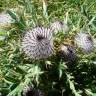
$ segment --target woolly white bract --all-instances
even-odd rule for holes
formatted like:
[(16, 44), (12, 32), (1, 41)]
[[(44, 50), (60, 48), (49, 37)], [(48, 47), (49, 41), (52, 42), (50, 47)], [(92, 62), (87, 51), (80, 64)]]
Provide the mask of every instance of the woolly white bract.
[(34, 29), (27, 32), (25, 34), (24, 38), (22, 40), (22, 49), (26, 55), (30, 58), (35, 59), (40, 59), (47, 58), (53, 54), (53, 41), (52, 30), (48, 28), (41, 27), (38, 27), (34, 28)]
[(94, 47), (92, 46), (94, 46), (92, 37), (88, 34), (86, 33), (81, 32), (77, 34), (75, 38), (75, 41), (78, 47), (81, 48), (83, 52), (88, 53), (92, 51)]

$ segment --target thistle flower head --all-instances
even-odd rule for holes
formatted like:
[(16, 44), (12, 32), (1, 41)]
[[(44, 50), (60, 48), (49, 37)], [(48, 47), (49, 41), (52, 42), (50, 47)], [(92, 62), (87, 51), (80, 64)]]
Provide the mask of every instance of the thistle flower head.
[(70, 62), (71, 61), (75, 61), (76, 57), (75, 48), (72, 46), (67, 44), (63, 44), (60, 46), (59, 55), (60, 57), (66, 61)]
[(67, 24), (63, 22), (59, 21), (56, 21), (52, 23), (51, 26), (50, 26), (54, 33), (55, 34), (57, 34), (59, 32), (64, 32), (64, 33), (68, 31), (69, 29)]
[(22, 96), (44, 96), (44, 95), (41, 90), (32, 88), (31, 86), (26, 86), (23, 91), (22, 94)]
[(35, 59), (40, 59), (47, 58), (53, 54), (53, 39), (51, 29), (46, 28), (42, 27), (38, 27), (34, 28), (34, 29), (27, 32), (26, 32), (24, 37), (22, 41), (22, 49), (26, 55), (30, 58)]
[(10, 15), (4, 12), (5, 13), (1, 13), (0, 16), (0, 26), (4, 26), (8, 25), (12, 23), (12, 19)]
[(75, 41), (77, 45), (79, 48), (84, 49), (82, 51), (86, 53), (88, 53), (92, 51), (93, 50), (93, 46), (94, 46), (92, 37), (88, 34), (86, 33), (81, 32), (77, 34), (75, 38)]

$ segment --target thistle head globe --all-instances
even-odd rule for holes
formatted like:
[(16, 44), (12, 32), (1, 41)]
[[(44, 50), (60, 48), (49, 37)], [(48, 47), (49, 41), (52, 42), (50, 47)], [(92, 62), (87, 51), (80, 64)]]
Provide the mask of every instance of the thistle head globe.
[(3, 13), (0, 13), (0, 28), (4, 28), (10, 26), (13, 20), (10, 15), (5, 12), (1, 12)]
[(75, 41), (78, 47), (82, 49), (83, 52), (88, 53), (92, 51), (94, 47), (93, 41), (92, 37), (88, 34), (83, 32), (81, 32), (77, 34), (75, 38)]
[(50, 28), (53, 30), (54, 34), (57, 34), (59, 32), (63, 32), (64, 33), (68, 31), (69, 29), (67, 24), (63, 22), (59, 21), (56, 21), (52, 23), (51, 24)]
[(44, 94), (41, 90), (33, 88), (31, 86), (27, 86), (23, 89), (22, 94), (22, 96), (44, 96)]
[(64, 61), (71, 62), (75, 61), (77, 56), (76, 55), (75, 48), (73, 46), (66, 44), (62, 44), (60, 47), (59, 51), (59, 55)]
[(53, 41), (52, 30), (48, 28), (41, 27), (37, 27), (25, 33), (25, 35), (22, 40), (22, 49), (23, 51), (29, 58), (34, 59), (42, 59), (47, 58), (53, 54)]

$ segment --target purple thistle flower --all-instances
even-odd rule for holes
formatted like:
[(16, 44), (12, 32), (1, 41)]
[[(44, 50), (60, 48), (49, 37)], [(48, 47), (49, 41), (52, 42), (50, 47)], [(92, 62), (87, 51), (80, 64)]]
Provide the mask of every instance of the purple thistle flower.
[(34, 29), (27, 32), (26, 32), (24, 37), (22, 41), (22, 49), (27, 56), (32, 59), (40, 59), (47, 58), (53, 54), (53, 41), (52, 30), (48, 28), (41, 27), (38, 27), (34, 28)]

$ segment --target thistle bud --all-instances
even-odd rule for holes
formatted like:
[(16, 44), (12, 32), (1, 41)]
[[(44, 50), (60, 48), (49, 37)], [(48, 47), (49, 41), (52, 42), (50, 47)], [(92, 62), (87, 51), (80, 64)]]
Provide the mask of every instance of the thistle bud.
[(4, 12), (3, 11), (0, 15), (0, 28), (4, 28), (10, 26), (12, 22), (12, 19), (10, 15)]
[(83, 52), (88, 53), (89, 53), (93, 50), (94, 46), (92, 37), (88, 34), (86, 33), (81, 32), (77, 34), (75, 38), (75, 41), (78, 47), (82, 49)]
[(64, 33), (68, 31), (69, 29), (67, 24), (63, 22), (59, 21), (56, 21), (52, 23), (50, 27), (53, 31), (55, 35), (56, 34), (59, 32), (63, 32)]
[(60, 58), (61, 58), (65, 61), (70, 62), (72, 62), (76, 60), (76, 56), (75, 49), (73, 46), (66, 44), (64, 44), (60, 46), (59, 54)]
[(32, 88), (33, 87), (28, 86), (27, 87), (26, 86), (22, 92), (22, 96), (44, 96), (43, 92), (41, 90)]

